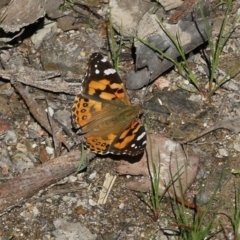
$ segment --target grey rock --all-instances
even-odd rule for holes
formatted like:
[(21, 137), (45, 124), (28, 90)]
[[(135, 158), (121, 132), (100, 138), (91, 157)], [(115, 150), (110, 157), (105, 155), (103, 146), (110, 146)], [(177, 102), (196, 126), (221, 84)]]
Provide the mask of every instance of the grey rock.
[[(136, 89), (148, 84), (150, 75), (150, 83), (164, 72), (173, 66), (173, 62), (163, 57), (156, 49), (158, 49), (163, 52), (172, 59), (175, 60), (180, 56), (179, 52), (172, 41), (161, 27), (159, 23), (161, 16), (161, 12), (157, 10), (155, 15), (149, 10), (153, 7), (152, 3), (145, 4), (145, 1), (137, 1), (138, 3), (133, 4), (125, 0), (122, 1), (112, 0), (110, 1), (112, 22), (116, 30), (122, 29), (121, 30), (124, 34), (132, 36), (139, 40), (135, 42), (136, 52), (136, 72), (131, 72), (127, 79), (126, 86), (130, 89)], [(180, 21), (176, 24), (163, 23), (169, 33), (171, 34), (172, 38), (179, 41), (185, 53), (189, 53), (198, 46), (205, 42), (207, 38), (205, 26), (198, 7), (195, 8), (193, 13), (191, 10), (189, 17), (185, 17), (184, 20)], [(209, 17), (210, 7), (208, 2), (203, 2), (205, 18)], [(139, 81), (139, 76), (138, 71), (146, 71), (142, 69), (147, 67), (149, 74), (144, 73)], [(130, 22), (132, 26), (128, 26)]]
[(97, 236), (96, 235), (91, 233), (88, 228), (86, 228), (83, 224), (79, 223), (77, 223), (67, 222), (66, 220), (62, 219), (58, 219), (54, 221), (54, 225), (56, 229), (56, 230), (52, 232), (56, 240), (74, 240), (78, 239), (85, 240), (93, 240), (97, 239)]
[(5, 137), (4, 138), (4, 142), (8, 145), (16, 145), (17, 141), (17, 136), (15, 132), (16, 131), (10, 130), (9, 129), (6, 133)]

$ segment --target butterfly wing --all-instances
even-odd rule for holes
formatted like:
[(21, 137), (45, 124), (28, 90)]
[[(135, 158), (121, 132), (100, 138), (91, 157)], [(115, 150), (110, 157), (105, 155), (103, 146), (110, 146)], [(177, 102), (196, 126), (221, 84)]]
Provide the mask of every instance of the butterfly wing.
[(131, 105), (120, 77), (116, 71), (108, 61), (99, 53), (95, 53), (91, 55), (88, 66), (88, 70), (82, 86), (82, 92), (76, 97), (73, 109), (73, 118), (75, 127), (81, 127), (81, 129), (85, 135), (85, 144), (91, 151), (102, 154), (112, 153), (115, 154), (121, 154), (136, 155), (143, 151), (146, 144), (146, 134), (143, 126), (136, 117), (139, 113), (139, 108)]
[(88, 124), (92, 121), (93, 113), (95, 120), (100, 118), (104, 114), (109, 114), (107, 113), (101, 113), (106, 105), (118, 105), (122, 106), (131, 104), (124, 89), (123, 83), (120, 77), (116, 71), (110, 63), (99, 53), (93, 53), (89, 60), (87, 73), (82, 84), (82, 88), (80, 93), (75, 99), (74, 105), (72, 110), (74, 126), (77, 128), (86, 126)]
[(137, 118), (134, 118), (124, 131), (119, 134), (115, 139), (115, 140), (109, 148), (109, 152), (115, 154), (125, 154), (133, 156), (135, 156), (143, 152), (146, 146), (147, 139), (146, 138), (146, 132), (144, 127), (141, 123)]
[[(93, 53), (90, 58), (88, 66), (88, 70), (84, 81), (82, 87), (81, 96), (97, 101), (105, 101), (103, 100), (109, 101), (120, 100), (127, 105), (131, 105), (131, 104), (125, 91), (123, 83), (120, 77), (116, 71), (110, 63), (99, 53)], [(111, 103), (114, 104), (114, 102)]]

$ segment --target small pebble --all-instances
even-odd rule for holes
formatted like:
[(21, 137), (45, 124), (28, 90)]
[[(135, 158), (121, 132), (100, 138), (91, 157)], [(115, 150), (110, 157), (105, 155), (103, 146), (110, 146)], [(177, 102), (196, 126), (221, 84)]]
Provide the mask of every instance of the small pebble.
[(45, 148), (47, 153), (50, 155), (54, 153), (54, 149), (50, 147), (46, 146), (48, 147)]
[(236, 151), (240, 152), (240, 142), (236, 141), (237, 142), (233, 142), (233, 147)]
[(34, 215), (35, 216), (39, 215), (39, 211), (37, 207), (35, 205), (32, 210), (32, 211)]
[(5, 138), (4, 136), (4, 141), (6, 144), (7, 145), (16, 145), (17, 141), (17, 136), (15, 132), (16, 131), (10, 130), (9, 129), (6, 133)]
[(69, 178), (69, 182), (72, 183), (76, 182), (78, 178), (75, 176), (70, 175)]
[(229, 154), (226, 148), (222, 148), (218, 149), (218, 154), (223, 157), (225, 157), (229, 156)]
[(44, 111), (49, 113), (51, 117), (54, 115), (54, 110), (50, 107), (46, 108), (48, 109), (44, 109), (46, 110)]
[(95, 179), (97, 172), (95, 171), (89, 175), (88, 179), (91, 180)]
[(89, 199), (89, 205), (92, 206), (96, 206), (97, 204), (93, 199)]

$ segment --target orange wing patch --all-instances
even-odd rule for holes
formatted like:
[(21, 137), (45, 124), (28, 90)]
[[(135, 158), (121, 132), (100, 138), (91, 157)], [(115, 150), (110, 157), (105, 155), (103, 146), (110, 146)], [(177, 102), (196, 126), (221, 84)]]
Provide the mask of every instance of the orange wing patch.
[(102, 107), (102, 103), (100, 102), (87, 99), (80, 97), (76, 97), (73, 109), (73, 117), (74, 123), (76, 127), (83, 127), (92, 121), (93, 116), (92, 115), (94, 111), (101, 111)]
[(88, 93), (89, 95), (93, 95), (97, 92), (95, 91), (98, 90), (104, 91), (106, 88), (108, 84), (109, 86), (109, 81), (104, 79), (104, 80), (99, 81), (95, 80), (91, 80), (89, 83), (89, 87), (88, 85), (89, 89)]
[(122, 100), (130, 105), (130, 103), (123, 89), (123, 83), (113, 83), (111, 84), (109, 80), (105, 79), (99, 81), (95, 80), (91, 80), (89, 83), (88, 90), (88, 94), (91, 96), (93, 96), (100, 92), (99, 97), (105, 100), (124, 99)]
[(85, 138), (86, 140), (86, 146), (92, 151), (102, 154), (106, 154), (108, 150), (109, 146), (111, 146), (112, 142), (115, 140), (116, 136), (115, 134), (110, 134), (105, 138), (98, 136), (87, 136), (87, 134)]
[(128, 128), (121, 134), (119, 138), (119, 142), (115, 144), (114, 145), (115, 148), (122, 149), (126, 148), (127, 145), (133, 141), (136, 136), (136, 134), (142, 126), (137, 120), (134, 120)]

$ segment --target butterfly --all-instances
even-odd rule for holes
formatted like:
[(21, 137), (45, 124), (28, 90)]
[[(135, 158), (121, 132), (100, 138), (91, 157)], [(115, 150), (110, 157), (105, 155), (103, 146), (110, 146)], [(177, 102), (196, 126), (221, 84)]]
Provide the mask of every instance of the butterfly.
[(111, 64), (103, 57), (101, 53), (93, 53), (90, 57), (88, 65), (88, 69), (82, 84), (81, 92), (76, 96), (72, 111), (73, 121), (75, 128), (80, 128), (84, 136), (85, 140), (84, 145), (93, 152), (100, 154), (110, 154), (120, 155), (125, 154), (133, 156), (138, 155), (144, 151), (146, 144), (146, 132), (138, 117), (142, 113), (143, 109), (141, 105), (133, 106), (128, 97), (121, 78)]

